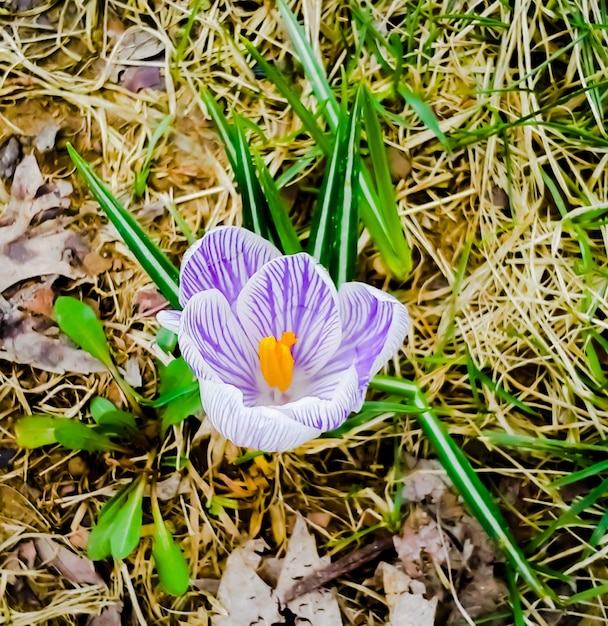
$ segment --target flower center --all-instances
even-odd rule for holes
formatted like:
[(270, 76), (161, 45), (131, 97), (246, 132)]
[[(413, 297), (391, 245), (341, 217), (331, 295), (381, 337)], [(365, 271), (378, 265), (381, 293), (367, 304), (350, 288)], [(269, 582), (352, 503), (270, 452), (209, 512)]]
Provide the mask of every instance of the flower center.
[(269, 386), (278, 388), (281, 392), (285, 392), (291, 384), (293, 375), (294, 359), (291, 352), (291, 347), (298, 341), (293, 331), (283, 333), (279, 341), (273, 336), (269, 336), (262, 339), (259, 344), (258, 350), (261, 372)]

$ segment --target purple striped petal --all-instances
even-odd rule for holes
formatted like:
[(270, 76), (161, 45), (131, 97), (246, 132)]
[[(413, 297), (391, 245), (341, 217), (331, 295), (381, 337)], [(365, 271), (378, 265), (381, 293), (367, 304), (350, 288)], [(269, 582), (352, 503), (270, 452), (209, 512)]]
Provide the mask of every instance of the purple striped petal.
[(199, 379), (220, 381), (237, 387), (242, 391), (246, 404), (255, 404), (259, 395), (259, 367), (258, 358), (233, 314), (226, 298), (218, 290), (209, 290), (192, 296), (183, 311), (180, 325), (179, 340), (183, 356)]
[(210, 231), (186, 251), (182, 261), (180, 277), (180, 302), (183, 307), (194, 294), (211, 289), (216, 289), (222, 293), (231, 305), (237, 298), (244, 285), (254, 273), (271, 260), (280, 256), (279, 250), (266, 240), (245, 229), (237, 227), (220, 227)]
[(338, 295), (342, 325), (343, 338), (340, 347), (324, 369), (315, 376), (315, 381), (312, 387), (312, 393), (321, 395), (332, 376), (347, 369), (354, 364), (358, 375), (362, 401), (368, 382), (397, 351), (402, 344), (409, 329), (410, 321), (406, 307), (391, 295), (363, 283), (352, 282), (341, 285)]
[(307, 254), (301, 253), (290, 256), (282, 256), (268, 263), (257, 272), (245, 286), (237, 301), (236, 310), (240, 322), (255, 347), (264, 337), (273, 336), (279, 339), (284, 332), (294, 332), (298, 341), (292, 349), (296, 369), (308, 375), (318, 371), (336, 351), (341, 341), (340, 321), (337, 292), (326, 270)]
[(356, 368), (352, 367), (340, 373), (339, 377), (334, 377), (330, 398), (310, 397), (305, 397), (297, 401), (280, 406), (280, 410), (301, 425), (319, 429), (323, 432), (334, 429), (341, 425), (352, 412), (359, 406), (359, 383)]
[(267, 452), (282, 452), (292, 449), (321, 434), (321, 430), (296, 422), (276, 408), (263, 406), (251, 407), (245, 406), (242, 393), (233, 386), (203, 380), (200, 385), (202, 406), (214, 427), (225, 437), (237, 445)]
[(156, 317), (160, 324), (166, 329), (174, 333), (178, 333), (181, 316), (181, 312), (173, 310), (165, 310), (158, 313)]

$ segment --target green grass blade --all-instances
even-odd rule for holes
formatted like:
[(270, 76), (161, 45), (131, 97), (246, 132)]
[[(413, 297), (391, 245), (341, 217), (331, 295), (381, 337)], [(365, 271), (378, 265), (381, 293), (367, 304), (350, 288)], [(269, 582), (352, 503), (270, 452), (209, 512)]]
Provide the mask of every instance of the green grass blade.
[(350, 116), (342, 111), (332, 155), (327, 167), (317, 206), (313, 217), (308, 247), (308, 252), (327, 268), (337, 285), (352, 279), (355, 269), (357, 249), (358, 212), (357, 182), (359, 167), (358, 131), (359, 97)]
[(463, 453), (450, 436), (444, 426), (429, 405), (423, 394), (415, 384), (406, 380), (387, 377), (374, 377), (371, 387), (407, 398), (408, 402), (421, 410), (416, 414), (416, 418), (423, 432), (433, 446), (444, 469), (478, 521), (491, 538), (495, 540), (511, 564), (538, 596), (550, 604), (556, 602), (555, 594), (542, 583), (514, 539), (505, 520), (488, 490), (479, 478)]
[(286, 100), (302, 123), (304, 128), (310, 135), (325, 155), (331, 154), (331, 143), (317, 122), (315, 117), (312, 112), (308, 110), (302, 101), (300, 94), (296, 93), (289, 85), (281, 72), (270, 63), (249, 43), (243, 40), (243, 43), (256, 62), (263, 70), (267, 78), (271, 81)]
[(162, 119), (155, 130), (148, 144), (146, 154), (141, 169), (135, 174), (134, 185), (134, 192), (136, 196), (140, 197), (144, 194), (150, 170), (155, 147), (164, 134), (169, 130), (170, 126), (174, 119), (174, 114), (169, 114)]
[(528, 545), (526, 549), (527, 553), (535, 553), (543, 543), (552, 537), (557, 529), (568, 525), (576, 521), (578, 515), (594, 505), (599, 499), (605, 495), (608, 490), (608, 477), (585, 496), (571, 505), (560, 517), (555, 520), (541, 533), (534, 538)]
[(399, 94), (403, 97), (405, 101), (412, 109), (428, 129), (431, 130), (447, 151), (451, 150), (450, 144), (447, 138), (441, 129), (433, 111), (430, 106), (408, 88), (400, 84), (398, 90)]
[(481, 439), (489, 442), (495, 445), (518, 448), (524, 448), (533, 450), (548, 451), (557, 454), (564, 454), (577, 455), (589, 451), (594, 451), (604, 453), (608, 452), (608, 445), (584, 444), (573, 442), (544, 438), (544, 437), (513, 434), (491, 431), (482, 431), (481, 435)]
[(238, 189), (242, 199), (242, 206), (243, 226), (270, 241), (279, 247), (281, 243), (271, 216), (271, 212), (256, 174), (241, 118), (235, 117), (234, 132), (236, 155), (236, 165), (234, 173)]
[[(375, 219), (379, 226), (383, 224), (382, 235), (376, 233), (375, 242), (390, 268), (389, 260), (393, 254), (393, 249), (400, 249), (400, 260), (403, 265), (400, 271), (405, 277), (411, 270), (411, 252), (406, 240), (402, 233), (403, 228), (400, 220), (386, 152), (386, 148), (379, 120), (369, 90), (364, 87), (362, 101), (362, 116), (370, 157), (373, 177), (377, 194), (368, 193), (365, 199), (369, 209), (366, 213), (367, 218), (365, 222), (368, 227)], [(363, 179), (371, 185), (371, 176), (367, 177), (364, 172)]]
[(164, 297), (169, 301), (173, 308), (180, 309), (178, 284), (179, 280), (179, 271), (168, 258), (149, 238), (145, 232), (137, 222), (121, 205), (97, 176), (89, 165), (69, 143), (67, 149), (72, 160), (89, 189), (119, 233), (130, 250), (158, 288)]
[(277, 6), (295, 49), (297, 57), (304, 68), (306, 75), (319, 102), (323, 104), (329, 126), (334, 132), (337, 128), (340, 117), (339, 105), (326, 77), (326, 73), (323, 67), (318, 63), (313, 50), (305, 35), (304, 31), (284, 0), (277, 0)]
[[(361, 192), (359, 209), (361, 217), (388, 268), (397, 278), (406, 279), (411, 270), (411, 254), (400, 223), (397, 229), (394, 224), (385, 222), (383, 206), (375, 189), (372, 177), (367, 168), (362, 164), (359, 183)], [(315, 95), (324, 108), (325, 116), (331, 130), (336, 133), (340, 117), (340, 108), (337, 100), (331, 89), (323, 67), (319, 64), (301, 26), (286, 4), (285, 0), (278, 0), (277, 5), (295, 49), (295, 55), (302, 65)]]
[(208, 115), (210, 116), (216, 125), (221, 140), (225, 147), (227, 157), (234, 171), (237, 165), (236, 144), (234, 129), (229, 122), (222, 110), (221, 110), (207, 89), (201, 89), (200, 96), (207, 110)]
[(302, 251), (302, 247), (299, 240), (295, 229), (284, 204), (279, 189), (268, 168), (259, 154), (253, 147), (251, 151), (258, 174), (258, 178), (277, 232), (280, 243), (280, 247), (285, 254), (294, 254)]
[(179, 65), (183, 59), (194, 23), (197, 16), (202, 7), (204, 0), (194, 0), (192, 4), (192, 8), (189, 16), (173, 56), (173, 64), (172, 71), (174, 78), (177, 76)]
[(552, 488), (559, 488), (590, 477), (605, 471), (608, 470), (608, 460), (593, 464), (589, 467), (583, 469), (569, 474), (551, 483)]

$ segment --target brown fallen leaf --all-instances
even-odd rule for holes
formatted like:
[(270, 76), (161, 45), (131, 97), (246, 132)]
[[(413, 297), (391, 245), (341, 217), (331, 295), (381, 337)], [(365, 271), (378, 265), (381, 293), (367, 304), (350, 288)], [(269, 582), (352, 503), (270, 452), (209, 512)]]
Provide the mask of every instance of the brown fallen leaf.
[(79, 556), (62, 544), (54, 540), (47, 537), (39, 537), (34, 540), (38, 555), (44, 565), (53, 568), (69, 581), (74, 584), (83, 585), (97, 585), (106, 586), (104, 581), (96, 571), (92, 561), (84, 557)]
[(416, 578), (422, 574), (421, 561), (423, 552), (429, 556), (437, 565), (443, 564), (448, 556), (447, 550), (452, 546), (448, 536), (444, 533), (439, 525), (426, 512), (419, 510), (410, 516), (403, 528), (401, 537), (394, 537), (395, 548), (406, 572), (411, 577)]
[(32, 221), (34, 217), (50, 210), (67, 209), (70, 205), (71, 185), (63, 180), (53, 184), (45, 184), (34, 155), (28, 155), (19, 164), (15, 170), (10, 202), (1, 215), (0, 224), (0, 261), (2, 265), (0, 276), (0, 293), (19, 282), (29, 279), (56, 274), (72, 278), (83, 277), (82, 258), (90, 251), (87, 242), (77, 233), (67, 228), (61, 219), (41, 220), (35, 225)]
[(383, 582), (390, 613), (390, 622), (386, 626), (435, 626), (435, 613), (437, 605), (437, 598), (427, 600), (424, 596), (424, 585), (417, 581), (413, 581), (407, 574), (387, 563), (381, 563), (379, 567), (383, 578)]
[(58, 328), (51, 326), (51, 320), (43, 317), (35, 317), (16, 307), (0, 296), (0, 359), (33, 367), (55, 373), (72, 372), (86, 374), (105, 371), (103, 364), (84, 351), (73, 347), (66, 336), (58, 334)]
[[(314, 537), (310, 533), (303, 517), (298, 516), (288, 546), (287, 554), (283, 560), (276, 591), (278, 598), (285, 602), (286, 597), (297, 582), (308, 575), (320, 570), (332, 561), (329, 557), (319, 557)], [(342, 623), (339, 607), (334, 592), (325, 588), (318, 588), (305, 594), (295, 597), (286, 603), (286, 608), (294, 614), (300, 622), (310, 624), (314, 626), (337, 626)]]
[(223, 614), (213, 616), (211, 620), (212, 626), (244, 626), (270, 624), (281, 621), (277, 599), (272, 589), (260, 578), (256, 572), (261, 560), (260, 552), (267, 546), (263, 540), (251, 540), (234, 550), (228, 558), (218, 591), (218, 599), (224, 610)]
[(329, 559), (319, 557), (314, 538), (310, 535), (304, 518), (298, 517), (288, 545), (287, 553), (283, 559), (271, 559), (273, 567), (280, 570), (276, 589), (272, 589), (259, 575), (262, 558), (260, 554), (267, 546), (263, 540), (251, 540), (234, 551), (229, 557), (218, 589), (218, 598), (224, 610), (224, 614), (212, 616), (212, 626), (242, 626), (280, 624), (284, 623), (307, 624), (311, 626), (340, 626), (342, 622), (339, 606), (333, 592), (328, 589), (313, 588), (298, 596), (289, 597), (295, 583), (303, 577), (308, 578), (310, 574), (327, 564)]

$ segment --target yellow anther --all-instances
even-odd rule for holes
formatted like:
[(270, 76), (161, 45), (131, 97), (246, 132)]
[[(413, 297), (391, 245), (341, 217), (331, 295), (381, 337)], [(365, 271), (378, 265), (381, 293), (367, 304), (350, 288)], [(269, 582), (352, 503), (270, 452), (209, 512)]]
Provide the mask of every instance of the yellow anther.
[(293, 375), (294, 359), (291, 353), (291, 347), (298, 341), (293, 331), (283, 333), (279, 341), (273, 336), (269, 336), (262, 339), (259, 344), (258, 352), (260, 360), (260, 368), (266, 382), (272, 387), (276, 387), (282, 392), (287, 391), (291, 384)]

